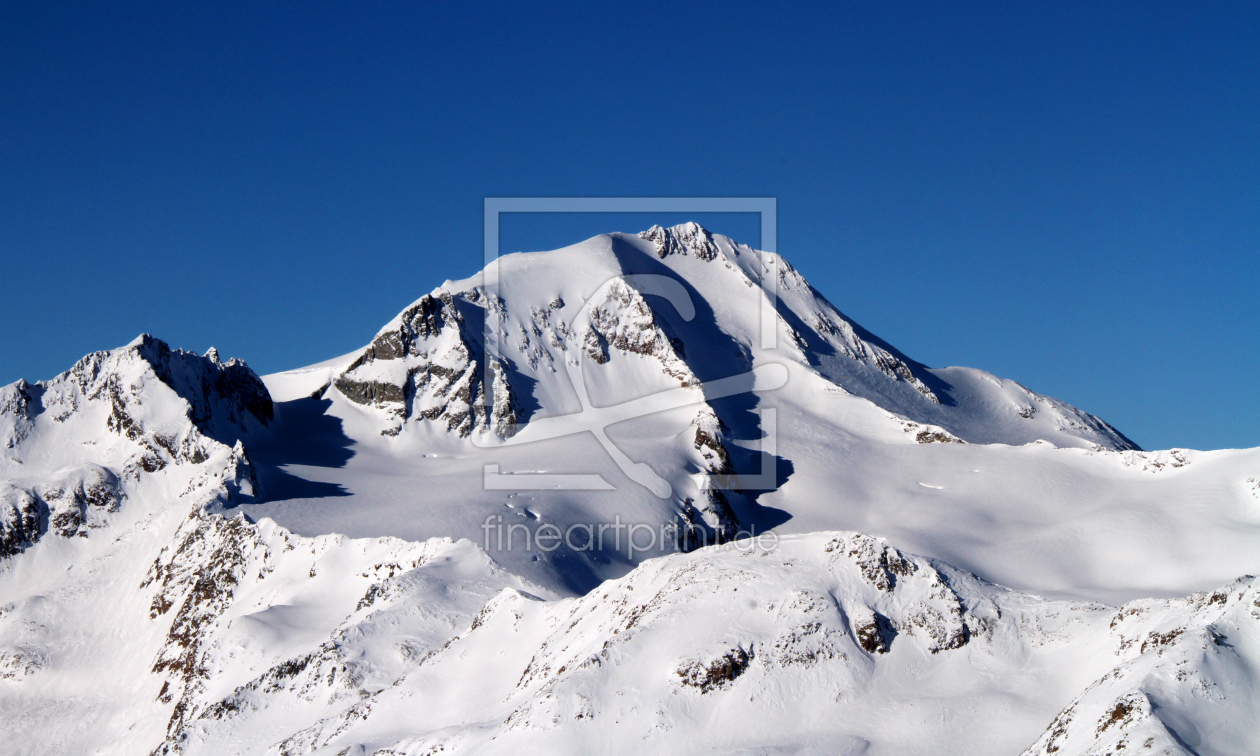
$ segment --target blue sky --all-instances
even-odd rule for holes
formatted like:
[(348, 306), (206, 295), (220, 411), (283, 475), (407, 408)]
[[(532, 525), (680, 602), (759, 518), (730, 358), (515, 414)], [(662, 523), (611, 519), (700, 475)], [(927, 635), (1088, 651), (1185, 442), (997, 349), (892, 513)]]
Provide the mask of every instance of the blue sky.
[[(84, 354), (151, 332), (176, 346), (240, 356), (264, 374), (325, 359), (361, 346), (397, 311), (447, 278), (467, 277), (480, 266), (483, 196), (777, 196), (780, 251), (844, 312), (923, 363), (981, 367), (1101, 415), (1146, 448), (1260, 446), (1260, 304), (1260, 7), (1253, 3), (910, 3), (575, 5), (497, 4), (126, 3), (3, 3), (0, 19), (0, 288), (6, 311), (0, 338), (0, 382), (52, 377)], [(505, 223), (504, 251), (561, 246), (602, 229), (595, 220), (552, 217)], [(747, 217), (709, 218), (716, 229), (744, 235)]]

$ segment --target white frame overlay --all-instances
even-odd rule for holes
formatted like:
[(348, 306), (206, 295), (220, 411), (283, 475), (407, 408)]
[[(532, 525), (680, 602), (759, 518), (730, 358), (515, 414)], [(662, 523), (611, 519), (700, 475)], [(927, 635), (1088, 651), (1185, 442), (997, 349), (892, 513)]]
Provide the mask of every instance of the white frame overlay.
[[(484, 201), (484, 257), (483, 289), (492, 302), (499, 300), (499, 223), (501, 213), (755, 213), (759, 215), (761, 232), (760, 251), (777, 254), (777, 197), (486, 197)], [(502, 473), (498, 464), (486, 464), (483, 468), (483, 485), (486, 490), (616, 490), (599, 475), (528, 473)], [(762, 469), (755, 475), (708, 476), (708, 485), (730, 483), (732, 478), (738, 479), (740, 489), (773, 489), (777, 482), (777, 421), (775, 408), (762, 408), (758, 411), (765, 435), (760, 444)], [(761, 351), (772, 350), (777, 346), (777, 308), (779, 272), (763, 276), (759, 339)], [(703, 400), (742, 391), (731, 391), (730, 383), (745, 384), (752, 391), (752, 380), (754, 371), (759, 381), (772, 383), (767, 389), (777, 388), (786, 381), (786, 369), (776, 365), (764, 365), (747, 374), (704, 383)], [(487, 315), (482, 334), (487, 358), (483, 360), (483, 386), (493, 386), (492, 357), (501, 358), (498, 328)], [(670, 493), (668, 483), (662, 491), (635, 476), (618, 457), (625, 456), (609, 449), (610, 454), (630, 477), (665, 499)], [(490, 391), (483, 391), (483, 402), (491, 403)], [(601, 428), (592, 430), (605, 442)]]

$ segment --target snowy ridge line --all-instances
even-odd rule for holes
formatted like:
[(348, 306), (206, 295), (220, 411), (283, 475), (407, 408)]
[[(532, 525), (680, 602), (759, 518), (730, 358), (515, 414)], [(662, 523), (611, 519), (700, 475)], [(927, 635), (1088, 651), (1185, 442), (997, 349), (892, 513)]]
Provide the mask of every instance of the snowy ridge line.
[(190, 488), (214, 481), (224, 502), (250, 501), (262, 491), (241, 440), (249, 431), (265, 428), (274, 418), (272, 401), (264, 383), (245, 363), (235, 359), (223, 362), (213, 347), (203, 356), (170, 347), (147, 333), (123, 348), (90, 354), (60, 376), (34, 384), (23, 381), (0, 388), (0, 434), (6, 439), (4, 460), (10, 462), (0, 483), (0, 558), (22, 552), (50, 531), (62, 537), (85, 536), (107, 525), (127, 497), (126, 487), (173, 464), (214, 470), (189, 484)]
[[(760, 282), (768, 275), (777, 279), (777, 325), (788, 348), (768, 351), (807, 365), (841, 387), (911, 421), (936, 426), (970, 443), (1027, 443), (1042, 437), (1060, 444), (1130, 450), (1138, 447), (1105, 422), (1058, 400), (1037, 394), (1016, 383), (966, 368), (930, 369), (908, 358), (843, 315), (779, 255), (754, 250), (691, 222), (667, 229), (655, 227), (636, 236), (610, 234), (555, 252), (506, 255), (496, 261), (502, 281), (494, 298), (487, 294), (478, 277), (444, 284), (403, 311), (332, 382), (353, 403), (384, 408), (404, 423), (387, 428), (391, 435), (411, 422), (438, 422), (461, 437), (488, 430), (505, 439), (528, 414), (521, 405), (520, 386), (531, 384), (545, 414), (564, 414), (562, 366), (576, 367), (576, 354), (589, 355), (594, 373), (625, 370), (609, 363), (610, 350), (654, 358), (665, 375), (686, 386), (696, 383), (697, 369), (716, 345), (726, 343), (747, 362), (763, 352), (756, 342)], [(703, 335), (682, 327), (692, 316), (659, 310), (635, 288), (616, 280), (673, 276), (722, 315)], [(477, 359), (486, 326), (495, 332), (500, 352), (488, 358), (497, 388), (482, 386)], [(602, 301), (581, 324), (576, 321), (596, 295)], [(523, 286), (513, 285), (522, 275), (547, 283)], [(720, 302), (742, 300), (745, 306), (727, 309)]]
[[(631, 574), (581, 598), (545, 601), (518, 586), (483, 593), (479, 610), (469, 606), (441, 637), (418, 647), (412, 639), (432, 620), (416, 592), (429, 589), (422, 562), (373, 585), (327, 640), (303, 654), (283, 660), (216, 703), (207, 702), (154, 753), (217, 753), (247, 732), (268, 733), (250, 753), (486, 753), (528, 749), (580, 753), (618, 741), (664, 753), (693, 753), (687, 742), (717, 738), (724, 748), (772, 747), (783, 738), (864, 742), (871, 752), (903, 752), (893, 702), (907, 700), (945, 711), (941, 696), (994, 701), (972, 689), (996, 665), (1033, 669), (1049, 689), (1077, 680), (1087, 688), (1072, 701), (1026, 706), (1009, 732), (989, 731), (989, 742), (1030, 754), (1097, 753), (1100, 746), (1152, 744), (1168, 753), (1194, 753), (1182, 747), (1198, 722), (1212, 722), (1217, 739), (1245, 749), (1258, 742), (1246, 714), (1256, 698), (1244, 669), (1256, 669), (1260, 595), (1252, 578), (1182, 600), (1144, 600), (1119, 607), (1043, 600), (997, 587), (941, 563), (891, 549), (883, 541), (856, 533), (821, 533), (787, 538), (771, 552), (735, 543), (647, 561)], [(783, 734), (760, 727), (752, 714), (768, 704), (810, 712), (812, 725)], [(919, 730), (942, 753), (976, 752), (967, 732), (992, 720), (981, 710), (970, 727)], [(1072, 649), (1082, 668), (1054, 671), (1052, 661)], [(632, 686), (640, 697), (623, 701), (620, 691)], [(946, 671), (954, 679), (921, 686)], [(293, 734), (276, 734), (278, 717)], [(458, 683), (468, 678), (482, 681), (476, 689)], [(686, 626), (686, 634), (660, 630)]]

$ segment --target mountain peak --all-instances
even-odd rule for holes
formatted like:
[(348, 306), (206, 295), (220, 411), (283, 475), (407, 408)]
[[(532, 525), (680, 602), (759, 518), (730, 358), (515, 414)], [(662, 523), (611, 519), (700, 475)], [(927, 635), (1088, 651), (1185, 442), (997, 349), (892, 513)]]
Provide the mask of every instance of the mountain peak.
[(689, 254), (705, 261), (713, 260), (718, 255), (718, 247), (709, 231), (696, 222), (687, 222), (666, 229), (656, 225), (638, 235), (641, 239), (656, 242), (656, 255), (661, 259), (674, 254), (684, 255)]

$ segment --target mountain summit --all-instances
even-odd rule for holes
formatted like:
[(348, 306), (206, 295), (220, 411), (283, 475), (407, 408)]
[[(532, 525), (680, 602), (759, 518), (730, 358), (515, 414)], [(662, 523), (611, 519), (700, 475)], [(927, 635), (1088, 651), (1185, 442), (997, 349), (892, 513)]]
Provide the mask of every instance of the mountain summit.
[[(641, 357), (649, 357), (666, 379), (651, 382), (693, 385), (767, 361), (789, 362), (839, 388), (913, 422), (938, 426), (964, 442), (1022, 444), (1044, 439), (1057, 445), (1132, 450), (1138, 447), (1105, 422), (1066, 404), (978, 370), (963, 368), (931, 369), (911, 359), (842, 314), (779, 255), (757, 251), (691, 222), (666, 229), (656, 226), (635, 236), (611, 233), (556, 252), (506, 255), (497, 262), (498, 291), (492, 296), (479, 278), (447, 283), (404, 310), (333, 381), (342, 394), (356, 403), (386, 408), (399, 420), (436, 420), (461, 436), (492, 426), (501, 437), (516, 423), (523, 397), (530, 413), (562, 414), (570, 410), (563, 363), (582, 360), (593, 384), (608, 385), (598, 399), (615, 403), (643, 388), (644, 375), (615, 392), (613, 374), (637, 371)], [(689, 305), (701, 311), (689, 318), (626, 280), (643, 276), (666, 276), (682, 282)], [(479, 408), (495, 389), (483, 387), (476, 361), (483, 351), (486, 316), (496, 323), (498, 353), (489, 358), (502, 395), (487, 413)], [(778, 348), (763, 349), (758, 338), (762, 305), (771, 309)], [(579, 333), (573, 325), (596, 294), (602, 297)]]

